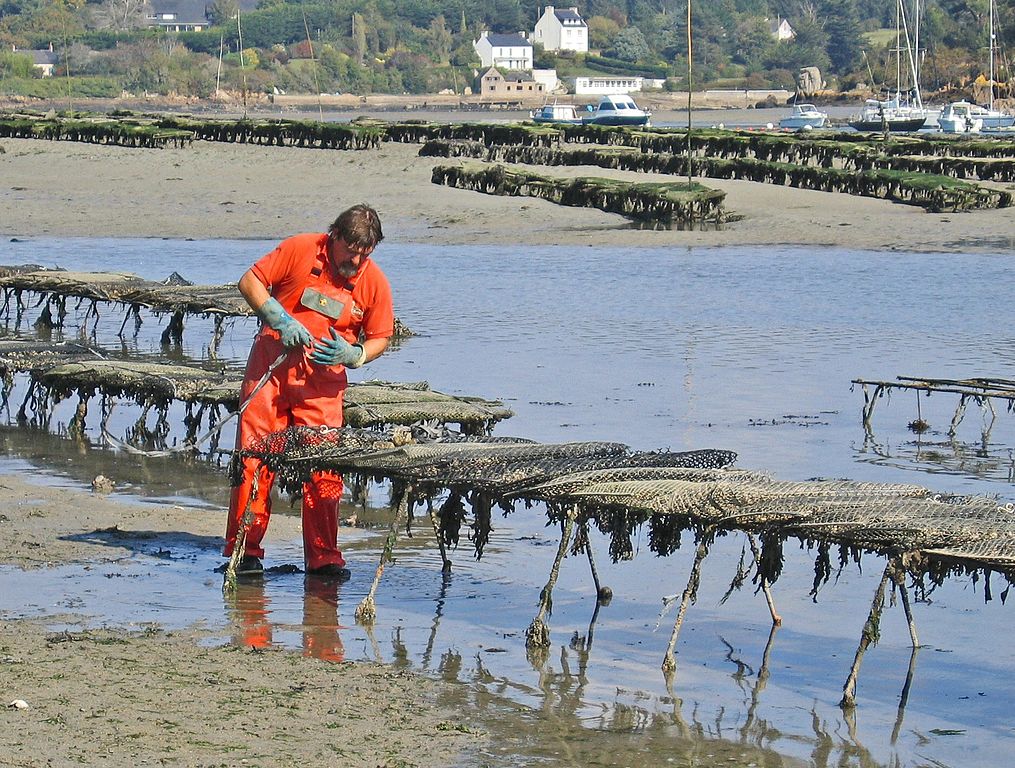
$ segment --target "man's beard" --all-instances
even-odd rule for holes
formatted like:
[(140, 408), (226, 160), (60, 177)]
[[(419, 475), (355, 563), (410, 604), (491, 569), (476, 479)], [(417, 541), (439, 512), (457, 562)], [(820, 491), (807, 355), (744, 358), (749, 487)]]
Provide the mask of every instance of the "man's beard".
[(338, 273), (343, 277), (348, 278), (354, 277), (358, 271), (358, 267), (354, 265), (351, 262), (347, 261), (338, 265), (337, 268)]

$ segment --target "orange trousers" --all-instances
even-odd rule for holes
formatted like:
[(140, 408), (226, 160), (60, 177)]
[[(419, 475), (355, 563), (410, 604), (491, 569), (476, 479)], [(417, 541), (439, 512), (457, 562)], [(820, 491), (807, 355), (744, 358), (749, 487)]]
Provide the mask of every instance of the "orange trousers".
[[(240, 417), (236, 441), (237, 451), (248, 447), (259, 439), (292, 426), (341, 426), (343, 422), (343, 399), (347, 381), (344, 369), (319, 366), (307, 361), (303, 349), (294, 349), (253, 397)], [(346, 564), (337, 543), (340, 500), (343, 488), (341, 475), (331, 472), (317, 472), (303, 488), (302, 519), (305, 565), (308, 570), (331, 564), (341, 567)], [(224, 552), (227, 557), (231, 555), (244, 513), (249, 502), (253, 519), (247, 530), (244, 554), (260, 558), (265, 555), (261, 544), (271, 516), (271, 491), (275, 476), (255, 458), (244, 458), (241, 485), (232, 489)], [(239, 401), (245, 403), (261, 379), (284, 349), (278, 339), (269, 335), (258, 335), (251, 350)], [(257, 479), (257, 492), (254, 496), (255, 475)]]

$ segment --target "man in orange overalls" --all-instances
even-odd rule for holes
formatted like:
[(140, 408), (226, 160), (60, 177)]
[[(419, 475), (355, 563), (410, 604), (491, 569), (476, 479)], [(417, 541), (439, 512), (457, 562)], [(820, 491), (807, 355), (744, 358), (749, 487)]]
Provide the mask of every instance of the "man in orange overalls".
[[(245, 403), (275, 360), (287, 349), (289, 354), (252, 398), (241, 416), (235, 444), (238, 451), (271, 433), (293, 426), (341, 426), (343, 422), (343, 398), (347, 383), (346, 368), (356, 368), (384, 353), (395, 326), (389, 280), (369, 255), (384, 237), (376, 210), (358, 204), (342, 213), (324, 234), (300, 234), (285, 240), (251, 267), (237, 283), (241, 293), (263, 322), (250, 352), (239, 401)], [(349, 574), (337, 542), (339, 501), (343, 487), (340, 474), (320, 471), (304, 486), (302, 512), (306, 572), (345, 579)], [(245, 549), (236, 573), (251, 576), (263, 572), (261, 544), (271, 513), (270, 490), (275, 477), (254, 458), (244, 458), (241, 484), (232, 490), (224, 554), (230, 556), (249, 500), (254, 518), (246, 532)], [(255, 476), (258, 480), (256, 497), (250, 499)]]

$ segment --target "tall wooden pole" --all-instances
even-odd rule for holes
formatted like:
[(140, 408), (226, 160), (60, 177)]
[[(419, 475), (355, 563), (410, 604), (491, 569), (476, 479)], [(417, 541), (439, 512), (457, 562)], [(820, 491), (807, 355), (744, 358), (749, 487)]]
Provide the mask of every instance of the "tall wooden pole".
[(692, 46), (691, 23), (691, 0), (687, 0), (687, 15), (686, 19), (687, 29), (687, 162), (688, 184), (692, 182), (693, 175), (692, 162), (691, 129), (692, 78)]

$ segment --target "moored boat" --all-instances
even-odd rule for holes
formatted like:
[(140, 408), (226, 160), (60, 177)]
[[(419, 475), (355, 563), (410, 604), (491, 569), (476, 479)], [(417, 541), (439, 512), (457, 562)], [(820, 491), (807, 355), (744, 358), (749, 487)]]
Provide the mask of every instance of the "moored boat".
[(583, 120), (577, 107), (571, 104), (546, 104), (539, 108), (530, 112), (530, 118), (538, 124), (558, 124), (581, 125)]
[(892, 132), (914, 132), (923, 127), (928, 118), (927, 110), (923, 108), (922, 104), (914, 105), (901, 104), (897, 96), (886, 101), (871, 99), (866, 101), (861, 112), (849, 119), (848, 124), (858, 131), (877, 132), (886, 130)]
[(994, 108), (994, 92), (996, 84), (995, 76), (996, 28), (996, 5), (995, 0), (989, 0), (988, 15), (989, 23), (988, 30), (989, 52), (989, 60), (988, 81), (989, 85), (988, 104), (984, 107), (977, 108), (984, 111), (979, 115), (982, 122), (983, 129), (989, 131), (1009, 129), (1015, 124), (1015, 115), (1010, 114)]
[(806, 130), (824, 127), (828, 119), (827, 113), (821, 112), (812, 104), (795, 104), (790, 115), (779, 120), (779, 127), (784, 129), (799, 130)]
[(939, 116), (937, 122), (941, 131), (948, 133), (979, 133), (983, 127), (983, 120), (976, 116), (975, 109), (983, 109), (963, 100), (946, 105)]
[[(896, 69), (894, 88), (885, 87), (888, 96), (887, 100), (867, 99), (860, 113), (851, 117), (847, 123), (857, 131), (874, 132), (915, 132), (924, 126), (930, 116), (922, 101), (920, 90), (920, 79), (916, 64), (919, 59), (919, 45), (917, 41), (915, 52), (909, 37), (909, 23), (906, 17), (907, 11), (902, 0), (896, 0), (896, 42), (893, 49)], [(908, 78), (908, 86), (902, 85)]]
[(650, 113), (639, 108), (631, 97), (626, 95), (606, 95), (601, 97), (597, 108), (584, 118), (583, 123), (589, 125), (622, 126), (644, 126), (649, 124)]

